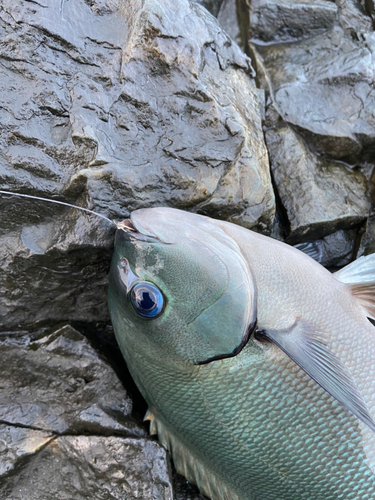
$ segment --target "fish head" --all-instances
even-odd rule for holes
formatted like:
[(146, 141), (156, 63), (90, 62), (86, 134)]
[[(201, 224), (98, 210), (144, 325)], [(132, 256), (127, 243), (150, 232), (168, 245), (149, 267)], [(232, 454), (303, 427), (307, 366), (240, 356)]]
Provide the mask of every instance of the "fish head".
[(241, 350), (256, 320), (256, 308), (255, 287), (250, 270), (236, 243), (207, 217), (168, 208), (153, 208), (133, 211), (130, 219), (119, 224), (115, 239), (115, 247), (110, 271), (109, 308), (117, 339), (126, 361), (132, 365), (147, 358), (159, 363), (173, 363), (179, 365), (199, 365), (215, 359), (233, 356)]

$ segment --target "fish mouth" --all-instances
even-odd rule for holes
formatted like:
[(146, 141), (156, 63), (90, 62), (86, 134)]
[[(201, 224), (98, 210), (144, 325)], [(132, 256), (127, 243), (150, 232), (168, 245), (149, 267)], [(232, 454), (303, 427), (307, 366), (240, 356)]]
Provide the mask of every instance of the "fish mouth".
[(144, 228), (139, 222), (135, 220), (134, 212), (129, 216), (131, 217), (120, 222), (116, 222), (117, 229), (125, 232), (130, 238), (143, 241), (158, 243), (167, 244), (171, 243), (163, 240), (154, 233), (149, 229)]
[(131, 218), (127, 219), (126, 219), (120, 222), (115, 222), (116, 226), (118, 229), (131, 232), (135, 232), (135, 233), (139, 232), (135, 227), (132, 222)]

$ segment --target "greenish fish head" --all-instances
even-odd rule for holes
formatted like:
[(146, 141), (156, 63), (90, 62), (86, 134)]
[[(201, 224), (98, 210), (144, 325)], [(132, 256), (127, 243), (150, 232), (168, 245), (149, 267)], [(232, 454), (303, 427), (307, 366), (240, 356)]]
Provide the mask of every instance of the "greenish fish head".
[(256, 319), (254, 282), (247, 264), (235, 242), (208, 218), (170, 208), (139, 209), (131, 214), (131, 219), (119, 224), (115, 239), (115, 247), (110, 271), (109, 308), (117, 339), (128, 364), (132, 365), (132, 372), (137, 369), (136, 364), (146, 358), (154, 363), (172, 363), (176, 365), (196, 365), (206, 363), (212, 360), (236, 355), (245, 344)]

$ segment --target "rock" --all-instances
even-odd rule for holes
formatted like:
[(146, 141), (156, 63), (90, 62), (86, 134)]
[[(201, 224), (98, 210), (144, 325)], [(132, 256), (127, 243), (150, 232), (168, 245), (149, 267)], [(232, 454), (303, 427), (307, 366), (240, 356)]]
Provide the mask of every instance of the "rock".
[(135, 424), (130, 416), (132, 404), (116, 375), (108, 364), (100, 358), (84, 336), (70, 326), (65, 326), (48, 335), (38, 332), (28, 335), (2, 335), (0, 349), (3, 360), (0, 399), (0, 497), (5, 500), (27, 499), (32, 500), (62, 500), (95, 498), (100, 500), (132, 498), (169, 500), (173, 499), (166, 452), (159, 444), (146, 438), (144, 430)]
[(210, 12), (210, 13), (217, 18), (224, 0), (195, 0)]
[(4, 424), (0, 424), (0, 493), (2, 483), (4, 486), (3, 478), (14, 474), (16, 470), (23, 466), (23, 465), (28, 458), (34, 455), (51, 441), (54, 437), (51, 433), (44, 431), (39, 431), (27, 428), (22, 428)]
[(339, 21), (341, 26), (351, 35), (358, 38), (358, 34), (371, 32), (373, 29), (371, 17), (373, 12), (371, 6), (372, 0), (359, 1), (355, 0), (335, 0), (339, 8)]
[[(48, 320), (51, 324), (60, 322), (67, 318), (73, 321), (85, 321), (89, 323), (108, 321), (107, 304), (107, 275), (111, 259), (113, 227), (94, 216), (88, 217), (77, 210), (61, 213), (61, 208), (51, 208), (49, 204), (37, 202), (27, 202), (22, 209), (23, 200), (8, 199), (0, 198), (3, 213), (16, 213), (19, 209), (30, 215), (31, 223), (5, 232), (0, 238), (0, 260), (2, 271), (0, 278), (0, 314), (2, 330), (11, 329)], [(44, 222), (32, 224), (33, 214), (39, 212), (45, 218)]]
[(237, 9), (236, 0), (223, 0), (217, 18), (218, 22), (225, 32), (230, 36), (232, 40), (240, 46), (243, 51), (245, 48), (245, 42), (244, 37), (241, 32), (241, 29), (239, 23)]
[(375, 214), (371, 214), (366, 223), (365, 229), (360, 241), (359, 250), (358, 248), (357, 258), (361, 257), (361, 256), (370, 254), (375, 253)]
[[(113, 219), (122, 219), (136, 208), (165, 205), (208, 214), (267, 232), (272, 228), (275, 205), (252, 70), (249, 59), (200, 5), (183, 0), (146, 0), (143, 4), (130, 0), (124, 10), (121, 0), (77, 1), (71, 6), (63, 2), (58, 10), (53, 0), (46, 0), (43, 4), (5, 0), (2, 4), (0, 32), (0, 94), (2, 105), (0, 112), (0, 188), (56, 199), (91, 208)], [(0, 315), (3, 330), (45, 321), (109, 322), (106, 305), (106, 277), (111, 251), (113, 226), (74, 210), (23, 199), (0, 197), (0, 262), (3, 272), (0, 277)]]
[(270, 157), (271, 168), (275, 184), (290, 225), (289, 230), (288, 241), (294, 243), (319, 238), (339, 229), (349, 228), (362, 222), (368, 215), (370, 204), (366, 196), (366, 179), (360, 172), (352, 171), (341, 163), (325, 160), (314, 155), (306, 146), (301, 138), (289, 127), (283, 126), (266, 131), (266, 139)]
[[(36, 454), (31, 456), (22, 466), (16, 467), (8, 477), (0, 483), (0, 495), (3, 500), (56, 500), (84, 500), (91, 498), (99, 500), (140, 498), (146, 500), (172, 500), (173, 496), (172, 489), (168, 474), (168, 468), (165, 450), (155, 442), (141, 439), (95, 436), (63, 436), (55, 439), (47, 444)], [(33, 440), (30, 435), (28, 442)]]
[(323, 245), (323, 254), (321, 264), (326, 267), (330, 268), (346, 266), (348, 264), (353, 260), (355, 247), (357, 230), (353, 229), (351, 230), (341, 230), (326, 236), (322, 239)]
[(132, 403), (118, 378), (110, 366), (100, 358), (84, 336), (70, 326), (65, 326), (52, 333), (37, 339), (33, 339), (26, 335), (16, 338), (12, 335), (2, 338), (0, 345), (2, 359), (7, 359), (2, 368), (2, 381), (0, 391), (0, 421), (15, 426), (21, 426), (39, 430), (45, 433), (74, 433), (117, 434), (137, 436), (144, 436), (144, 430), (136, 425), (131, 417)]
[(257, 58), (257, 65), (264, 69), (260, 84), (269, 89), (274, 106), (283, 120), (292, 125), (305, 137), (311, 148), (318, 153), (355, 164), (361, 161), (372, 158), (375, 147), (375, 92), (373, 88), (374, 72), (373, 60), (374, 56), (375, 38), (373, 33), (364, 34), (362, 40), (355, 40), (346, 36), (344, 31), (339, 27), (335, 27), (331, 32), (313, 39), (292, 44), (258, 47), (252, 46)]
[(234, 41), (244, 50), (245, 47), (244, 42), (244, 37), (241, 33), (238, 18), (236, 0), (194, 0), (208, 10), (212, 15), (216, 17), (220, 26), (231, 38)]
[[(324, 0), (296, 1), (297, 0), (252, 0), (249, 5), (249, 37), (252, 41), (271, 42), (292, 41), (297, 39), (313, 37), (332, 27), (337, 18), (338, 12), (337, 6), (330, 1)], [(246, 0), (241, 1), (246, 3)]]
[(375, 1), (373, 0), (365, 0), (365, 9), (367, 14), (371, 17), (371, 18), (374, 25), (375, 15)]
[(309, 255), (322, 265), (328, 268), (333, 268), (346, 266), (348, 264), (353, 260), (354, 254), (354, 250), (357, 230), (353, 229), (351, 230), (340, 230), (326, 236), (319, 240), (297, 244), (295, 247)]

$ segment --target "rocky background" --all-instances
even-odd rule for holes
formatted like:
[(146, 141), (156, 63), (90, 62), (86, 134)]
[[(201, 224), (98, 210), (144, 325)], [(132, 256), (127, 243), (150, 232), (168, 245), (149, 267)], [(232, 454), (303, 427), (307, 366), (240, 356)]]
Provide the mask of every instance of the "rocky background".
[[(204, 0), (198, 3), (180, 0), (2, 0), (0, 10), (0, 189), (46, 197), (93, 209), (111, 219), (123, 219), (136, 208), (166, 205), (225, 219), (298, 246), (330, 269), (341, 267), (357, 257), (375, 251), (374, 179), (373, 170), (375, 146), (374, 36), (375, 6), (373, 0)], [(142, 420), (146, 407), (129, 376), (113, 337), (106, 304), (107, 275), (112, 251), (114, 228), (106, 221), (67, 207), (0, 195), (0, 496), (3, 500), (164, 499), (196, 499), (201, 497), (196, 489), (175, 475), (164, 449), (150, 437)]]

